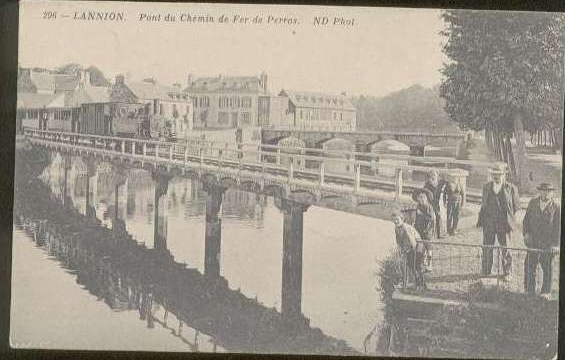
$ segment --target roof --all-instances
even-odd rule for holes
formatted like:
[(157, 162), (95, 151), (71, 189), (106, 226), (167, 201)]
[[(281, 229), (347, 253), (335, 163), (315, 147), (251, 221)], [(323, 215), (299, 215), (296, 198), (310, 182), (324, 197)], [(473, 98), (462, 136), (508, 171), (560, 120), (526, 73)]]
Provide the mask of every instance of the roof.
[(356, 109), (348, 98), (343, 95), (334, 95), (315, 92), (311, 92), (288, 90), (282, 90), (279, 95), (288, 97), (291, 102), (297, 107), (334, 109), (337, 110), (345, 110), (356, 111)]
[(187, 93), (197, 92), (262, 92), (263, 91), (260, 77), (254, 76), (217, 76), (215, 77), (203, 77), (195, 78), (188, 86), (185, 90)]
[(86, 88), (79, 88), (78, 90), (68, 94), (65, 98), (65, 106), (70, 107), (78, 107), (82, 104), (87, 103), (100, 103), (109, 102), (110, 98), (109, 88), (101, 86), (91, 86)]
[(62, 94), (44, 94), (38, 93), (19, 92), (17, 95), (17, 108), (23, 108), (34, 109), (46, 107), (59, 107), (57, 103), (61, 101), (55, 101), (59, 98), (65, 96)]
[[(186, 96), (180, 89), (173, 86), (166, 86), (143, 81), (143, 82), (130, 81), (126, 81), (125, 84), (129, 89), (137, 98), (142, 99), (150, 99), (173, 100), (182, 100), (180, 99), (176, 99), (174, 95)], [(183, 100), (189, 100), (188, 97)]]
[(44, 90), (56, 92), (57, 91), (74, 91), (79, 83), (79, 78), (75, 76), (66, 74), (57, 74), (37, 73), (33, 72), (31, 76), (31, 80), (33, 84), (34, 84), (38, 91)]

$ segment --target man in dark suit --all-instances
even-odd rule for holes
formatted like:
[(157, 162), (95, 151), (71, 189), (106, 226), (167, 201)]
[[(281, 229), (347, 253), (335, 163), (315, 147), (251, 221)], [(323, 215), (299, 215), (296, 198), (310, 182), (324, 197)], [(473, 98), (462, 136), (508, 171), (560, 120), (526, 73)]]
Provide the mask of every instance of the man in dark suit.
[[(505, 178), (506, 172), (505, 168), (498, 167), (491, 169), (492, 181), (488, 182), (483, 188), (482, 195), (482, 201), (477, 226), (483, 228), (483, 245), (494, 245), (496, 240), (500, 246), (507, 247), (511, 246), (511, 234), (517, 227), (515, 216), (520, 207), (518, 189)], [(482, 262), (482, 275), (486, 276), (491, 274), (493, 262), (493, 248), (484, 248)], [(504, 276), (510, 275), (512, 264), (512, 257), (510, 252), (502, 248), (501, 261)]]
[(540, 191), (540, 195), (530, 201), (523, 222), (523, 231), (525, 246), (531, 249), (538, 249), (542, 251), (529, 251), (526, 256), (524, 269), (525, 273), (525, 290), (528, 292), (535, 292), (536, 280), (536, 269), (539, 262), (543, 271), (543, 281), (541, 293), (546, 294), (550, 293), (552, 284), (552, 263), (554, 252), (558, 251), (560, 242), (560, 225), (561, 213), (560, 206), (552, 199), (554, 188), (551, 184), (546, 183), (542, 183), (536, 188)]

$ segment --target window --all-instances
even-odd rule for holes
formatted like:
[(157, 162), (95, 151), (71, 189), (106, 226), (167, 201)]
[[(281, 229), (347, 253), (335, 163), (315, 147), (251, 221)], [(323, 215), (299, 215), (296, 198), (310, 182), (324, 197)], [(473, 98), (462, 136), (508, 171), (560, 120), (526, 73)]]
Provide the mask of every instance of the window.
[(224, 108), (229, 106), (229, 99), (227, 97), (223, 96), (221, 97), (219, 97), (219, 106), (220, 108)]
[(200, 98), (200, 107), (209, 107), (209, 97), (205, 96)]
[(163, 115), (164, 113), (164, 109), (163, 104), (160, 104), (159, 107), (159, 115)]
[(173, 104), (173, 118), (177, 118), (179, 117), (179, 113), (177, 107), (177, 105), (175, 104)]
[(245, 124), (249, 124), (251, 123), (251, 119), (250, 114), (249, 112), (244, 112), (241, 114), (242, 118), (242, 123)]
[(145, 114), (144, 113), (144, 111), (143, 107), (140, 107), (138, 110), (138, 114), (141, 115)]
[(188, 114), (189, 112), (189, 105), (186, 105), (186, 109), (185, 114)]
[(221, 124), (228, 124), (229, 120), (228, 113), (224, 112), (220, 112), (218, 115), (218, 123)]
[(301, 109), (299, 113), (300, 115), (300, 119), (303, 119), (303, 112)]
[(195, 108), (198, 107), (198, 98), (193, 98), (193, 105)]
[(230, 105), (232, 108), (236, 107), (240, 107), (240, 98), (236, 96), (233, 96), (230, 100)]
[(252, 98), (248, 96), (243, 96), (241, 100), (241, 106), (245, 108), (250, 108), (252, 105)]

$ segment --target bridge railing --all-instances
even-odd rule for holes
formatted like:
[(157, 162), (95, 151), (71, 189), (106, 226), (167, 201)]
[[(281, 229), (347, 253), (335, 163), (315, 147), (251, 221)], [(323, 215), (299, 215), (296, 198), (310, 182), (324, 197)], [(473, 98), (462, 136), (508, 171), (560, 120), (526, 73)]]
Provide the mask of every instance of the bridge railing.
[[(526, 292), (526, 281), (535, 282), (535, 288), (539, 293), (543, 282), (543, 273), (540, 261), (551, 263), (552, 272), (551, 281), (551, 295), (559, 294), (559, 274), (560, 254), (558, 250), (511, 247), (507, 247), (496, 245), (483, 245), (451, 242), (429, 241), (419, 241), (417, 247), (419, 254), (415, 258), (402, 256), (403, 276), (402, 288), (410, 288), (416, 285), (414, 281), (414, 274), (421, 269), (420, 265), (424, 265), (424, 281), (427, 289), (459, 293), (468, 293), (480, 281), (483, 285), (514, 292)], [(491, 272), (487, 274), (488, 264), (488, 258), (492, 258)], [(529, 265), (533, 269), (534, 279), (531, 271), (526, 271)], [(428, 272), (425, 268), (428, 263)]]
[(356, 158), (355, 153), (339, 153), (340, 157), (334, 155), (338, 152), (326, 152), (324, 156), (305, 154), (303, 149), (296, 149), (289, 151), (289, 148), (260, 145), (219, 143), (198, 139), (182, 142), (168, 142), (151, 140), (84, 134), (58, 132), (26, 128), (24, 132), (31, 137), (68, 145), (110, 151), (135, 156), (156, 158), (162, 161), (192, 163), (196, 162), (203, 166), (230, 167), (257, 171), (257, 167), (261, 167), (261, 172), (270, 171), (288, 178), (289, 183), (300, 180), (316, 181), (321, 187), (327, 184), (345, 185), (352, 188), (353, 193), (357, 193), (363, 188), (374, 189), (379, 188), (393, 193), (396, 200), (400, 200), (407, 188), (421, 187), (423, 181), (414, 179), (414, 173), (424, 174), (433, 169), (449, 173), (461, 179), (462, 186), (465, 187), (466, 171), (458, 169), (439, 169), (428, 166), (412, 165), (402, 162), (389, 162)]

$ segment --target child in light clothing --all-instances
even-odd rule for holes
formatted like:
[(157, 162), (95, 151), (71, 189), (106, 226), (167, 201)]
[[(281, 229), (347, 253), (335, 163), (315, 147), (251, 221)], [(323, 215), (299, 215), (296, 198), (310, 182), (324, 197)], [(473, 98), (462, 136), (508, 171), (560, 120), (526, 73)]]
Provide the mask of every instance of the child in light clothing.
[(404, 222), (404, 218), (402, 212), (396, 209), (392, 214), (392, 220), (395, 226), (395, 235), (397, 245), (401, 252), (406, 264), (405, 269), (409, 269), (404, 275), (406, 280), (407, 273), (411, 273), (414, 277), (416, 287), (420, 287), (425, 288), (425, 284), (423, 274), (423, 263), (424, 253), (423, 246), (416, 241), (420, 239), (419, 234), (413, 226)]

